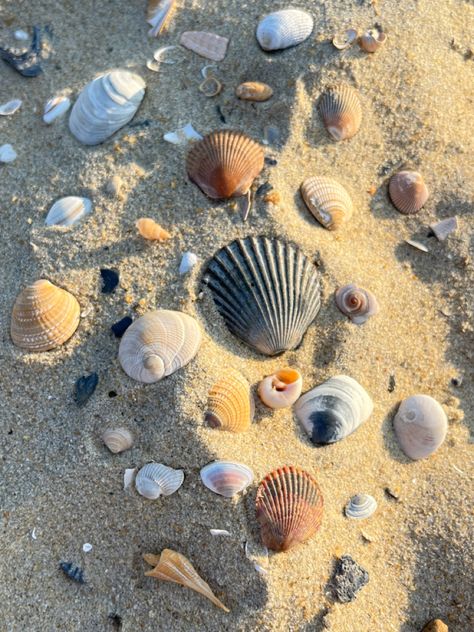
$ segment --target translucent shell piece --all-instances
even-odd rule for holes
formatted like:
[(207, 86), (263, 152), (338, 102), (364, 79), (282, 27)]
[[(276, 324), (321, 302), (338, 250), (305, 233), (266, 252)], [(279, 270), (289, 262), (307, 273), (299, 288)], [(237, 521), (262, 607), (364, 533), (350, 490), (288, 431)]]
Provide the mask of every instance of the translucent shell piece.
[(301, 251), (290, 243), (261, 236), (235, 240), (216, 253), (209, 263), (203, 281), (210, 288), (214, 301), (228, 328), (235, 336), (260, 353), (271, 356), (297, 347), (320, 309), (320, 289), (319, 276), (315, 267)]
[(297, 467), (291, 466), (285, 466), (270, 473), (263, 479), (257, 491), (256, 500), (256, 517), (260, 526), (262, 541), (269, 548), (276, 551), (284, 551), (300, 543), (304, 543), (314, 535), (320, 527), (323, 513), (323, 498), (319, 487), (315, 479), (307, 472)]
[(426, 458), (438, 449), (443, 442), (446, 436), (448, 425), (446, 414), (440, 404), (430, 396), (424, 395), (414, 395), (402, 401), (394, 418), (394, 430), (401, 448), (408, 457), (414, 460)]
[(120, 453), (132, 447), (134, 441), (133, 436), (126, 428), (117, 428), (115, 429), (108, 429), (103, 433), (102, 438), (103, 442), (113, 454)]
[(392, 202), (399, 212), (406, 215), (416, 214), (425, 204), (429, 196), (429, 192), (420, 173), (415, 171), (403, 170), (393, 175), (390, 180), (389, 185), (389, 194)]
[(73, 196), (69, 196), (60, 199), (55, 202), (49, 211), (44, 223), (48, 226), (56, 225), (65, 226), (70, 226), (81, 220), (81, 219), (92, 211), (92, 202), (87, 198)]
[(362, 493), (354, 496), (350, 499), (345, 508), (345, 513), (347, 517), (355, 519), (365, 519), (371, 516), (377, 510), (377, 502), (372, 496)]
[(373, 28), (365, 32), (359, 39), (359, 46), (366, 52), (371, 53), (375, 52), (386, 43), (387, 35), (383, 32), (382, 32), (375, 28)]
[(262, 49), (266, 51), (271, 51), (283, 49), (298, 45), (307, 39), (310, 35), (313, 29), (314, 24), (312, 16), (305, 11), (298, 9), (284, 9), (266, 15), (259, 23), (256, 32), (256, 37)]
[(202, 31), (187, 31), (182, 34), (180, 40), (181, 45), (205, 58), (215, 61), (222, 61), (225, 57), (229, 40), (216, 34)]
[(153, 219), (149, 218), (141, 218), (136, 222), (136, 226), (141, 236), (148, 240), (159, 241), (164, 241), (168, 240), (171, 236), (169, 232), (164, 229), (157, 223)]
[(236, 433), (243, 432), (248, 429), (253, 418), (254, 410), (254, 403), (249, 384), (245, 378), (238, 372), (233, 370), (227, 370), (223, 376), (216, 382), (210, 390), (208, 396), (207, 409), (205, 415), (205, 420), (211, 427)]
[(176, 0), (148, 0), (146, 20), (152, 27), (148, 34), (153, 37), (157, 37), (162, 32), (166, 29), (174, 11)]
[(335, 297), (336, 304), (340, 311), (351, 319), (356, 324), (362, 324), (367, 321), (370, 317), (378, 313), (379, 309), (377, 301), (374, 295), (369, 291), (358, 287), (354, 284), (350, 284), (336, 290)]
[(200, 476), (203, 483), (206, 487), (215, 493), (229, 498), (246, 489), (253, 481), (254, 476), (252, 470), (245, 465), (238, 463), (226, 461), (216, 461), (203, 467), (200, 472)]
[(183, 483), (184, 479), (184, 472), (158, 463), (148, 463), (138, 471), (135, 481), (135, 485), (139, 494), (149, 499), (157, 499), (160, 495), (168, 496), (177, 491)]
[(330, 230), (335, 230), (352, 216), (353, 208), (352, 200), (349, 194), (344, 187), (331, 177), (310, 177), (303, 181), (300, 188), (301, 194), (308, 208), (317, 221), (318, 221), (326, 228)]
[(343, 50), (349, 47), (354, 43), (357, 38), (358, 34), (357, 30), (350, 28), (343, 32), (338, 33), (333, 37), (332, 42), (333, 46), (339, 50)]
[(358, 94), (353, 88), (347, 85), (340, 85), (328, 89), (321, 97), (319, 103), (319, 109), (325, 126), (328, 132), (333, 139), (339, 141), (350, 138), (356, 134), (360, 127), (362, 119), (362, 109)]
[(297, 418), (314, 444), (329, 444), (340, 440), (348, 436), (370, 417), (373, 409), (373, 403), (370, 397), (360, 384), (351, 377), (341, 375), (331, 378), (303, 395), (296, 403), (294, 408)]
[(245, 82), (236, 87), (236, 96), (241, 99), (244, 100), (261, 102), (266, 101), (272, 97), (273, 93), (273, 89), (267, 84), (259, 82)]
[(40, 279), (20, 292), (14, 304), (11, 322), (11, 336), (15, 345), (32, 352), (38, 352), (50, 350), (66, 342), (73, 334), (79, 325), (80, 313), (80, 305), (74, 296), (65, 290), (58, 287), (46, 280)]
[(145, 554), (144, 558), (146, 562), (156, 567), (144, 574), (161, 580), (174, 582), (191, 589), (199, 593), (209, 599), (212, 603), (226, 612), (231, 612), (214, 594), (207, 583), (200, 577), (189, 560), (181, 554), (175, 551), (168, 549), (164, 549), (159, 557), (151, 554)]
[(60, 96), (50, 99), (45, 105), (43, 117), (43, 121), (47, 124), (51, 124), (58, 118), (64, 115), (69, 109), (71, 105), (71, 102), (69, 98), (65, 96)]
[(209, 197), (215, 199), (225, 199), (245, 195), (264, 166), (264, 155), (261, 146), (243, 133), (227, 130), (213, 132), (200, 141), (195, 143), (187, 155), (186, 167), (189, 178)]
[(181, 312), (168, 310), (156, 310), (143, 315), (128, 328), (122, 338), (119, 349), (119, 361), (124, 371), (135, 380), (146, 383), (156, 382), (182, 368), (192, 360), (197, 352), (201, 343), (201, 332), (197, 321), (191, 317)]
[(302, 377), (298, 370), (288, 368), (284, 368), (265, 378), (261, 381), (258, 387), (258, 394), (263, 403), (270, 408), (275, 409), (279, 409), (291, 406), (295, 403), (301, 394), (302, 386)]

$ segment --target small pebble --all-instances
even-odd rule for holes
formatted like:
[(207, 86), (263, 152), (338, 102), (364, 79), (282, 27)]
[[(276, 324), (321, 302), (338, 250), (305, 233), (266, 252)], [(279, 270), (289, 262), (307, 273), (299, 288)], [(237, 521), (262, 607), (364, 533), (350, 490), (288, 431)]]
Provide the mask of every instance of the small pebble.
[(385, 494), (392, 499), (399, 501), (400, 497), (400, 490), (397, 488), (386, 487), (384, 490)]
[(84, 553), (87, 553), (91, 551), (93, 547), (90, 543), (84, 543), (82, 549)]
[(90, 398), (96, 389), (98, 382), (98, 376), (95, 372), (87, 376), (83, 376), (77, 380), (75, 386), (74, 395), (74, 399), (77, 405), (80, 407), (84, 406), (85, 404)]
[(71, 579), (81, 584), (85, 583), (84, 572), (80, 567), (76, 565), (71, 562), (60, 562), (60, 567), (63, 572)]
[(256, 193), (256, 195), (262, 195), (266, 193), (267, 193), (273, 189), (272, 185), (268, 182), (265, 182), (257, 188)]
[(119, 199), (122, 197), (123, 181), (120, 176), (114, 174), (107, 182), (105, 186), (106, 192), (111, 196)]
[(459, 387), (462, 385), (463, 381), (463, 377), (461, 376), (456, 376), (458, 377), (453, 377), (451, 380), (451, 384), (455, 387)]
[(278, 162), (275, 158), (267, 156), (266, 156), (264, 160), (266, 161), (264, 162), (270, 166), (275, 166), (279, 163)]
[(131, 317), (127, 316), (115, 323), (110, 327), (113, 333), (117, 338), (121, 338), (124, 334), (133, 321)]
[(358, 564), (348, 555), (343, 555), (337, 562), (334, 576), (331, 583), (336, 597), (342, 603), (348, 603), (354, 600), (357, 594), (369, 581), (369, 573)]
[(10, 163), (16, 161), (17, 155), (11, 144), (5, 144), (0, 147), (0, 163)]
[(119, 274), (116, 270), (110, 269), (101, 269), (100, 272), (103, 282), (103, 286), (101, 292), (107, 294), (112, 293), (118, 285), (119, 281)]
[(28, 33), (23, 30), (19, 29), (14, 32), (14, 36), (17, 41), (25, 41), (29, 40), (29, 36)]
[(182, 256), (181, 262), (179, 268), (179, 275), (183, 275), (191, 271), (193, 267), (197, 264), (198, 260), (197, 256), (191, 252), (185, 252)]
[(389, 379), (388, 392), (392, 393), (395, 389), (396, 385), (395, 377), (394, 375), (390, 375)]

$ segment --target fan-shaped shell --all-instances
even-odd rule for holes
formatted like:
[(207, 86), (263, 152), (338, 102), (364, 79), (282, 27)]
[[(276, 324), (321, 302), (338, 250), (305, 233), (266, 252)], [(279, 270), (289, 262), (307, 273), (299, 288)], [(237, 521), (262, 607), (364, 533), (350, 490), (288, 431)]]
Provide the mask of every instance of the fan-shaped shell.
[(403, 170), (393, 175), (390, 180), (389, 185), (389, 194), (392, 202), (399, 212), (406, 215), (411, 215), (417, 213), (425, 204), (429, 196), (429, 192), (420, 173), (415, 171)]
[(238, 372), (233, 370), (227, 370), (224, 374), (213, 386), (209, 391), (208, 398), (207, 409), (205, 415), (205, 420), (211, 427), (232, 432), (242, 432), (248, 429), (253, 418), (254, 410), (254, 403), (249, 384), (245, 378)]
[(116, 428), (114, 429), (108, 429), (103, 433), (102, 438), (103, 442), (112, 453), (120, 453), (132, 447), (134, 441), (133, 436), (126, 428)]
[(332, 178), (319, 176), (306, 178), (301, 185), (300, 190), (303, 198), (308, 208), (317, 221), (318, 221), (326, 228), (330, 230), (336, 229), (352, 216), (353, 208), (352, 200), (349, 194), (344, 187)]
[(85, 216), (91, 212), (92, 208), (92, 202), (87, 198), (73, 196), (69, 196), (60, 199), (55, 202), (49, 211), (44, 223), (48, 226), (56, 225), (65, 226), (69, 226), (74, 224), (79, 221)]
[(368, 30), (360, 37), (359, 42), (360, 47), (366, 52), (370, 53), (374, 53), (381, 47), (385, 44), (387, 37), (385, 33), (374, 28)]
[(301, 394), (302, 386), (302, 376), (296, 369), (284, 368), (265, 378), (261, 381), (258, 387), (258, 394), (263, 403), (270, 408), (275, 409), (279, 409), (291, 406), (295, 403)]
[(46, 280), (40, 279), (20, 292), (14, 304), (11, 322), (11, 336), (14, 344), (29, 351), (38, 352), (50, 350), (62, 344), (71, 337), (79, 325), (80, 313), (80, 306), (75, 297), (67, 291), (58, 287)]
[(150, 36), (157, 37), (161, 32), (165, 30), (172, 16), (176, 4), (176, 0), (148, 0), (146, 20), (152, 27), (148, 33)]
[(308, 13), (300, 9), (285, 9), (268, 14), (262, 18), (258, 25), (256, 32), (256, 37), (262, 49), (266, 51), (272, 51), (286, 48), (298, 45), (307, 39), (310, 35), (313, 29), (314, 24), (312, 16)]
[(367, 321), (370, 317), (378, 313), (379, 309), (377, 301), (374, 295), (369, 291), (358, 287), (354, 284), (349, 284), (336, 290), (335, 297), (336, 304), (340, 311), (347, 316), (356, 324), (362, 324)]
[(362, 119), (362, 109), (358, 94), (353, 88), (347, 85), (340, 85), (328, 89), (321, 97), (319, 107), (323, 122), (329, 134), (334, 140), (339, 141), (350, 138), (356, 134), (360, 127)]
[(355, 519), (365, 519), (371, 516), (377, 510), (377, 502), (372, 496), (362, 493), (354, 496), (350, 499), (345, 508), (345, 513), (347, 517)]
[(226, 38), (213, 33), (201, 31), (186, 31), (181, 35), (180, 44), (186, 48), (208, 59), (219, 62), (225, 58), (229, 40)]
[(115, 70), (97, 77), (82, 90), (72, 109), (69, 121), (69, 128), (73, 135), (82, 143), (86, 145), (95, 145), (103, 142), (132, 119), (141, 103), (145, 93), (145, 83), (141, 77), (128, 71), (122, 70)]
[(176, 470), (165, 465), (152, 462), (147, 464), (141, 468), (137, 474), (135, 481), (136, 488), (139, 494), (149, 499), (157, 499), (160, 495), (168, 496), (177, 491), (183, 483), (184, 479), (184, 472), (181, 470)]
[(424, 395), (414, 395), (402, 401), (394, 419), (394, 430), (401, 448), (408, 457), (414, 460), (426, 458), (438, 449), (443, 442), (446, 436), (448, 425), (446, 414), (440, 404), (430, 396)]
[(340, 375), (330, 379), (301, 396), (294, 408), (297, 418), (314, 444), (329, 444), (340, 440), (346, 437), (356, 430), (358, 426), (368, 419), (373, 409), (373, 403), (370, 397), (360, 384), (351, 377)]
[(251, 469), (245, 465), (238, 463), (227, 461), (215, 461), (202, 468), (200, 472), (201, 479), (205, 486), (212, 491), (218, 494), (229, 498), (246, 489), (253, 481), (253, 473)]
[(224, 199), (245, 195), (248, 191), (254, 180), (262, 170), (264, 163), (264, 155), (261, 146), (243, 133), (227, 130), (213, 132), (193, 145), (187, 156), (186, 167), (189, 178), (209, 197), (215, 199)]
[(323, 498), (319, 487), (315, 479), (307, 472), (297, 467), (291, 466), (285, 466), (270, 473), (263, 479), (257, 491), (256, 502), (256, 517), (260, 526), (262, 541), (269, 548), (276, 551), (284, 551), (297, 544), (305, 542), (313, 536), (319, 528), (321, 523), (323, 510)]
[(298, 248), (286, 242), (261, 236), (235, 240), (217, 252), (210, 262), (203, 280), (211, 290), (214, 301), (229, 330), (252, 348), (265, 355), (276, 355), (299, 345), (307, 329), (318, 313), (320, 306), (320, 290), (319, 277), (315, 267)]
[(197, 321), (184, 313), (168, 310), (157, 310), (148, 313), (139, 318), (127, 329), (121, 340), (119, 351), (119, 360), (124, 371), (135, 380), (146, 383), (156, 382), (182, 368), (192, 360), (198, 351), (201, 341), (201, 332)]
[(266, 101), (272, 97), (273, 93), (273, 89), (265, 83), (248, 81), (241, 84), (236, 88), (236, 96), (241, 99), (244, 100), (261, 102)]
[(141, 236), (148, 240), (165, 241), (171, 237), (170, 233), (164, 229), (157, 223), (153, 219), (149, 218), (141, 218), (136, 222), (136, 226)]

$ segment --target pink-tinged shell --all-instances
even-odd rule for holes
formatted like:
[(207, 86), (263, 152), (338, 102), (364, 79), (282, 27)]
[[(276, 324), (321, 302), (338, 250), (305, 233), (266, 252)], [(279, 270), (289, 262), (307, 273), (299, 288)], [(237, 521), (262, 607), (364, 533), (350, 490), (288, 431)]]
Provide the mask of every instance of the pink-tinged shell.
[(430, 396), (424, 395), (414, 395), (402, 401), (394, 419), (394, 430), (401, 448), (408, 457), (414, 460), (426, 458), (438, 449), (443, 442), (446, 436), (448, 425), (446, 414), (440, 404)]
[(359, 97), (355, 89), (347, 85), (338, 85), (327, 90), (321, 97), (319, 103), (319, 109), (325, 126), (329, 134), (334, 140), (339, 141), (350, 138), (356, 134), (360, 127), (362, 119), (362, 109)]
[(417, 213), (425, 204), (429, 196), (429, 192), (420, 173), (415, 171), (403, 170), (393, 175), (390, 180), (389, 185), (389, 193), (391, 201), (400, 213), (407, 215), (412, 215)]
[(370, 317), (378, 313), (379, 309), (377, 301), (374, 295), (369, 291), (358, 287), (354, 284), (350, 284), (336, 290), (335, 297), (336, 304), (340, 311), (347, 316), (356, 324), (362, 324), (367, 321)]
[(359, 45), (365, 52), (372, 53), (376, 52), (380, 48), (384, 45), (387, 39), (387, 35), (383, 32), (379, 31), (377, 28), (367, 30), (359, 39)]
[(301, 394), (302, 388), (302, 377), (298, 370), (289, 368), (285, 368), (263, 379), (258, 386), (258, 394), (263, 403), (270, 408), (275, 409), (279, 409), (291, 406), (295, 403)]
[(227, 461), (215, 461), (202, 468), (200, 472), (200, 476), (203, 483), (206, 487), (215, 493), (223, 496), (229, 498), (246, 489), (253, 481), (254, 476), (252, 470), (245, 465), (238, 463)]
[(205, 58), (215, 61), (221, 61), (225, 58), (229, 41), (229, 40), (216, 34), (202, 31), (186, 31), (181, 35), (180, 42), (181, 45)]

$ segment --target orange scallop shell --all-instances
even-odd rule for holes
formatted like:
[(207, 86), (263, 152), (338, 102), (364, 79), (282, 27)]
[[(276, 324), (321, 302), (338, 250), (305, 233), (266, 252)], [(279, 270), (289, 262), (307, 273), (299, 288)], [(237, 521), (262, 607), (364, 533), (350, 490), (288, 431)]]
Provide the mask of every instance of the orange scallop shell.
[(399, 212), (406, 215), (412, 215), (418, 212), (425, 204), (429, 196), (429, 192), (420, 173), (415, 171), (402, 170), (391, 177), (389, 184), (389, 194), (392, 202)]
[(320, 112), (325, 126), (329, 134), (334, 140), (338, 141), (350, 138), (356, 134), (360, 127), (362, 119), (362, 110), (358, 94), (353, 88), (347, 85), (338, 85), (327, 90), (322, 96), (319, 103)]

